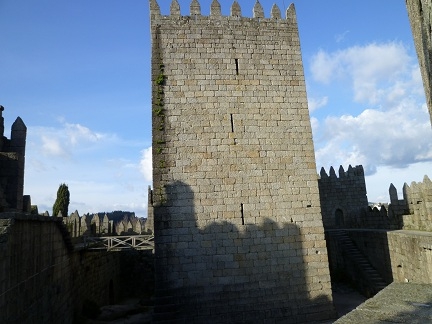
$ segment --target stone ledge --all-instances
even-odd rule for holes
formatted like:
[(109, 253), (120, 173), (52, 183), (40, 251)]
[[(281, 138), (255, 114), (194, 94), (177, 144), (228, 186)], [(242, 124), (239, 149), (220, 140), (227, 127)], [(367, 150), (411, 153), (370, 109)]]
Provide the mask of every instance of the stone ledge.
[(0, 219), (12, 219), (22, 221), (44, 221), (57, 222), (61, 222), (63, 221), (61, 217), (52, 217), (48, 216), (34, 215), (25, 213), (13, 212), (3, 212), (5, 213), (0, 213)]
[(432, 323), (432, 284), (393, 283), (381, 291), (375, 296), (359, 306), (353, 311), (342, 317), (334, 323), (340, 324), (363, 323)]

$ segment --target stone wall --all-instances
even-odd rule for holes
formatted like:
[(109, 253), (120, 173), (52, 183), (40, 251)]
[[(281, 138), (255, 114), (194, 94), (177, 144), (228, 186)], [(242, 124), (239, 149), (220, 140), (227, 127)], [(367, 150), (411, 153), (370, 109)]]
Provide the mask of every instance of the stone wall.
[[(128, 269), (122, 268), (122, 264), (135, 264), (131, 258), (125, 263), (124, 254), (119, 252), (93, 252), (86, 250), (74, 250), (67, 231), (61, 218), (37, 216), (13, 213), (2, 213), (0, 218), (0, 306), (1, 322), (10, 323), (68, 323), (79, 322), (83, 307), (92, 303), (104, 305), (117, 301), (123, 296), (124, 292), (132, 289), (131, 276), (127, 274)], [(148, 276), (152, 278), (153, 273), (148, 271), (143, 267), (141, 272), (142, 276)], [(133, 276), (139, 283), (142, 279), (135, 273)], [(139, 260), (139, 264), (146, 263)]]
[[(199, 3), (195, 0), (190, 4), (190, 16), (181, 16), (178, 1), (172, 1), (170, 16), (162, 16), (157, 1), (150, 0), (152, 38), (153, 126), (153, 192), (156, 269), (156, 284), (162, 297), (171, 296), (170, 306), (177, 305), (173, 319), (178, 321), (201, 322), (210, 318), (215, 322), (270, 321), (289, 319), (293, 322), (307, 322), (331, 317), (333, 313), (330, 281), (324, 232), (321, 217), (314, 154), (295, 10), (292, 4), (287, 11), (285, 20), (277, 6), (272, 7), (271, 18), (266, 18), (259, 2), (253, 7), (254, 18), (242, 17), (240, 5), (236, 2), (231, 6), (231, 17), (223, 17), (217, 0), (212, 1), (210, 16), (202, 16)], [(160, 304), (155, 313), (167, 311)]]
[[(393, 282), (432, 283), (432, 233), (400, 230), (401, 231), (371, 230), (345, 230), (358, 248), (365, 255), (369, 261), (387, 283)], [(332, 261), (332, 269), (340, 269), (343, 263), (336, 258), (342, 254), (334, 248), (335, 244), (329, 242), (328, 246), (330, 250), (329, 254), (335, 256)], [(330, 234), (330, 240), (332, 240), (331, 231)]]
[(364, 174), (362, 166), (351, 167), (345, 172), (341, 165), (338, 178), (332, 166), (328, 175), (322, 167), (318, 181), (324, 229), (347, 228), (376, 229), (390, 229), (394, 230), (403, 229), (411, 230), (432, 231), (432, 181), (425, 175), (422, 182), (413, 182), (409, 185), (404, 183), (403, 192), (403, 198), (399, 200), (397, 190), (392, 183), (389, 187), (389, 203), (372, 206), (368, 206)]
[(318, 181), (323, 224), (326, 229), (337, 228), (354, 227), (356, 223), (359, 214), (361, 210), (368, 206), (368, 201), (367, 196), (365, 179), (363, 167), (360, 165), (353, 168), (351, 164), (346, 172), (341, 165), (339, 169), (339, 177), (337, 177), (333, 167), (330, 168), (329, 175), (322, 167)]
[(432, 181), (425, 175), (423, 182), (412, 182), (409, 187), (406, 183), (403, 189), (404, 195), (404, 199), (406, 202), (406, 208), (409, 212), (403, 215), (403, 229), (428, 231), (432, 231)]
[(427, 104), (431, 118), (432, 118), (432, 73), (432, 30), (431, 26), (432, 22), (432, 5), (430, 0), (406, 0), (406, 4), (410, 21), (412, 31), (417, 54), (425, 91)]
[(87, 236), (99, 236), (122, 235), (152, 234), (153, 230), (153, 223), (148, 224), (146, 219), (136, 217), (134, 213), (127, 212), (121, 219), (113, 219), (113, 213), (104, 213), (88, 214), (80, 216), (77, 210), (67, 217), (62, 217), (62, 220), (73, 238), (81, 238)]

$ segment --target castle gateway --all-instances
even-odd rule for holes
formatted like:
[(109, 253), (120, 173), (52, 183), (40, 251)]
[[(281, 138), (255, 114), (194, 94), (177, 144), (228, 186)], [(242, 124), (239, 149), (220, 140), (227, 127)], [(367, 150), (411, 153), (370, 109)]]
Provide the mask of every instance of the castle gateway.
[(242, 17), (240, 5), (234, 0), (229, 17), (222, 16), (218, 0), (212, 1), (210, 16), (202, 16), (199, 2), (192, 0), (189, 16), (182, 16), (177, 0), (172, 1), (170, 16), (162, 16), (156, 0), (150, 0), (152, 43), (153, 177), (152, 203), (154, 212), (157, 299), (154, 319), (181, 322), (261, 322), (308, 323), (330, 318), (334, 315), (326, 245), (321, 215), (316, 169), (295, 9), (291, 4), (284, 18), (278, 6), (273, 6), (270, 19), (266, 17), (258, 0), (253, 9), (253, 18)]

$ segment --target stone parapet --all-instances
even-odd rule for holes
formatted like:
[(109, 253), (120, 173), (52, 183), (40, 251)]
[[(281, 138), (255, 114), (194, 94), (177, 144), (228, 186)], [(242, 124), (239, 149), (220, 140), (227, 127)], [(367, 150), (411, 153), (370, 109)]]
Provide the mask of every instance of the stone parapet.
[(126, 292), (128, 297), (141, 297), (140, 292), (148, 296), (153, 291), (153, 257), (151, 252), (115, 252), (78, 250), (72, 249), (65, 239), (66, 232), (61, 218), (14, 213), (1, 213), (0, 221), (0, 322), (10, 324), (33, 323), (84, 323), (83, 310), (94, 304), (99, 306), (116, 303)]

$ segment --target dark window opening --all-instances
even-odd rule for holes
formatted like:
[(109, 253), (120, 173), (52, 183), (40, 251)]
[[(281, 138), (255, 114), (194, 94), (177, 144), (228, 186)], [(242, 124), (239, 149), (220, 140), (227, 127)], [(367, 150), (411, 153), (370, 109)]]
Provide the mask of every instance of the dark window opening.
[(243, 203), (241, 203), (241, 211), (242, 225), (245, 225), (244, 218), (244, 212)]
[(342, 210), (341, 209), (337, 209), (335, 212), (335, 222), (337, 227), (340, 227), (344, 225), (344, 214)]
[(235, 59), (236, 71), (236, 75), (239, 75), (239, 66), (238, 59)]
[(231, 126), (231, 132), (234, 132), (234, 127), (233, 118), (233, 114), (230, 114)]

